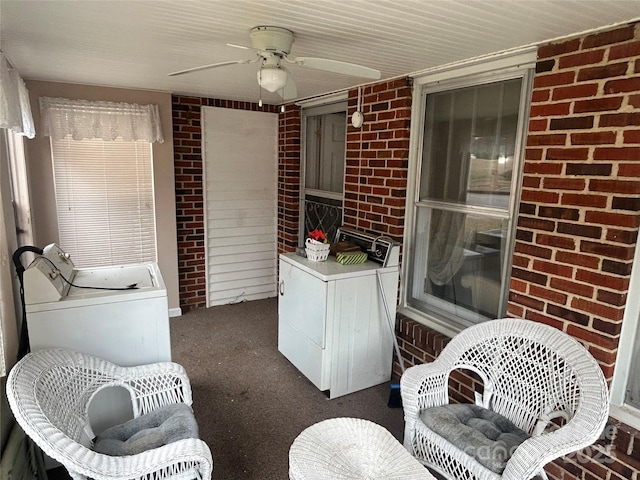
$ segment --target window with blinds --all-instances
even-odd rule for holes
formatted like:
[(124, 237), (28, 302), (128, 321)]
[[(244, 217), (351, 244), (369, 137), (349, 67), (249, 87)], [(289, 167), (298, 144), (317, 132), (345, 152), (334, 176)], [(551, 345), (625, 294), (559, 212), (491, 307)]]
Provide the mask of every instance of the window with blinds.
[(125, 141), (120, 138), (110, 142), (99, 139), (73, 140), (69, 134), (63, 139), (51, 139), (60, 248), (71, 254), (74, 264), (79, 267), (105, 266), (153, 261), (157, 261), (151, 144), (146, 141)]

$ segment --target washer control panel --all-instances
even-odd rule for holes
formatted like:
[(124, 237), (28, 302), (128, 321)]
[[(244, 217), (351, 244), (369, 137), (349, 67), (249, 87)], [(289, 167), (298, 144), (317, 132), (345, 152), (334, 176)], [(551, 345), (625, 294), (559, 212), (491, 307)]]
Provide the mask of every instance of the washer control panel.
[(73, 277), (75, 272), (75, 267), (69, 255), (65, 252), (56, 244), (50, 244), (43, 249), (43, 254), (39, 256), (25, 269), (23, 278), (24, 288), (25, 304), (35, 304), (60, 300), (69, 290), (69, 282), (73, 281)]

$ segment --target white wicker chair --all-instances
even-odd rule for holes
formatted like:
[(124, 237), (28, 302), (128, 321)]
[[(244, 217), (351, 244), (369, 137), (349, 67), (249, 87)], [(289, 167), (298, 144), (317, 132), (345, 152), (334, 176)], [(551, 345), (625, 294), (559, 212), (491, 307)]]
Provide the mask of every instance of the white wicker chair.
[[(588, 446), (595, 442), (603, 430), (608, 418), (609, 401), (607, 384), (599, 365), (586, 349), (570, 336), (553, 327), (526, 320), (509, 318), (490, 321), (465, 329), (451, 340), (434, 362), (408, 368), (401, 378), (401, 390), (405, 419), (405, 447), (422, 463), (450, 479), (528, 480), (538, 473), (546, 478), (543, 468), (550, 461)], [(468, 369), (478, 374), (484, 385), (484, 393), (476, 395), (476, 403), (506, 418), (530, 436), (513, 451), (501, 474), (491, 470), (426, 426), (420, 415), (429, 415), (428, 408), (449, 404), (448, 383), (451, 372), (460, 369)]]
[(193, 438), (180, 440), (135, 455), (111, 456), (92, 451), (92, 435), (88, 418), (89, 402), (100, 389), (109, 386), (125, 387), (130, 393), (135, 417), (169, 404), (179, 403), (192, 404), (190, 383), (185, 371), (180, 365), (168, 362), (125, 368), (95, 357), (62, 349), (50, 349), (30, 353), (14, 366), (9, 375), (6, 389), (10, 406), (18, 423), (29, 437), (49, 456), (63, 465), (74, 479), (116, 480), (133, 479), (156, 480), (172, 478), (209, 480), (214, 466), (209, 448), (202, 440)]

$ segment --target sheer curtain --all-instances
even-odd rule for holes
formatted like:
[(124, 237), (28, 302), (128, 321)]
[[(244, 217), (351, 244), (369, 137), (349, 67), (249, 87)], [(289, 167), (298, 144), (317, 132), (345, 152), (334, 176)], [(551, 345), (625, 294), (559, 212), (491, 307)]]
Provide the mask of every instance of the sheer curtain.
[[(428, 277), (436, 285), (440, 286), (450, 284), (464, 263), (465, 237), (467, 233), (465, 228), (466, 218), (466, 213), (450, 210), (433, 209), (431, 224), (431, 232), (428, 250)], [(440, 172), (444, 176), (434, 175), (431, 180), (441, 184), (443, 199), (450, 202), (460, 204), (466, 203), (468, 194), (467, 189), (468, 169), (470, 154), (466, 140), (471, 136), (471, 132), (458, 122), (453, 122), (450, 128), (457, 128), (458, 132), (453, 136), (461, 145), (453, 155), (447, 154), (447, 161), (445, 165), (440, 166)], [(446, 136), (451, 137), (452, 133), (448, 131)]]
[(2, 52), (0, 52), (0, 128), (9, 129), (30, 138), (34, 138), (35, 132), (27, 88), (19, 74), (9, 63)]
[(158, 106), (101, 101), (71, 100), (62, 98), (40, 97), (43, 134), (59, 140), (70, 134), (72, 140), (93, 139), (100, 139), (108, 141), (121, 137), (125, 141), (132, 141), (143, 140), (151, 143), (164, 141), (161, 126)]
[(465, 228), (466, 214), (461, 212), (455, 212), (443, 210), (433, 210), (428, 256), (428, 278), (436, 285), (440, 286), (449, 284), (460, 269), (464, 262)]

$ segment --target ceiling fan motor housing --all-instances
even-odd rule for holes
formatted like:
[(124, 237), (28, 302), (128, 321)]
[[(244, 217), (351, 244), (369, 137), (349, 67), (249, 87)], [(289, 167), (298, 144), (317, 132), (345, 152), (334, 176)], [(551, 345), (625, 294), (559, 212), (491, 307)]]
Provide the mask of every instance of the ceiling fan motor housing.
[(271, 26), (258, 26), (251, 29), (250, 34), (250, 38), (253, 48), (258, 50), (277, 53), (283, 55), (287, 55), (290, 53), (292, 44), (294, 39), (294, 35), (292, 31), (284, 28)]

